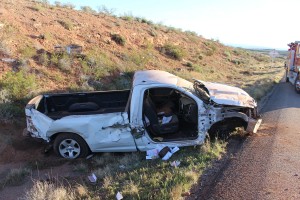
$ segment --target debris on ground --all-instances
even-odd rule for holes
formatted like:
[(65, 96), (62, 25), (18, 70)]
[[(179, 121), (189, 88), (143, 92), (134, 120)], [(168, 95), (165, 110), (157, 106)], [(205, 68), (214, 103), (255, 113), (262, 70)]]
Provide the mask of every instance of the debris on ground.
[(92, 183), (96, 183), (97, 179), (96, 175), (93, 173), (89, 176), (88, 177), (89, 181)]
[(170, 163), (172, 164), (169, 164), (173, 167), (177, 168), (180, 164), (181, 162), (177, 160)]
[(123, 199), (123, 197), (121, 193), (119, 191), (116, 196), (116, 199), (119, 200)]
[(161, 158), (163, 159), (161, 160), (167, 160), (176, 152), (180, 150), (178, 149), (180, 148), (176, 147), (171, 148), (167, 146), (162, 146), (155, 149), (149, 150), (146, 153), (146, 159), (156, 159), (160, 157)]
[(15, 59), (9, 58), (2, 58), (1, 60), (4, 62), (8, 63), (12, 63), (16, 61)]

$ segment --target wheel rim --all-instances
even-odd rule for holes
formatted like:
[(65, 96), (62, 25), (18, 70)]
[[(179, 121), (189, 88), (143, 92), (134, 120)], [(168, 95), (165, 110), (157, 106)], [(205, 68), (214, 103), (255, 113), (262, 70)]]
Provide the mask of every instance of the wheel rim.
[(295, 84), (296, 90), (299, 91), (300, 91), (300, 80), (297, 80)]
[(59, 145), (59, 151), (60, 155), (64, 157), (65, 158), (73, 159), (78, 157), (80, 154), (80, 146), (76, 140), (70, 139), (64, 139)]

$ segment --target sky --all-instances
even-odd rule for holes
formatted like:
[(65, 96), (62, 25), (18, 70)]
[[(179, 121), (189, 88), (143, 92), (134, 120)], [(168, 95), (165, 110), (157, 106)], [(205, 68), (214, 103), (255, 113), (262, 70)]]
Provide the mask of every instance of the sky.
[[(224, 44), (234, 46), (254, 48), (269, 48), (281, 50), (287, 50), (287, 44), (291, 42), (300, 40), (300, 24), (297, 23), (300, 16), (300, 12), (296, 9), (300, 9), (300, 0), (97, 0), (91, 0), (87, 1), (77, 0), (61, 0), (58, 2), (65, 3), (69, 2), (77, 6), (78, 10), (82, 6), (89, 6), (97, 11), (98, 7), (103, 5), (108, 8), (115, 10), (114, 14), (120, 16), (130, 14), (137, 17), (143, 17), (156, 23), (160, 23), (184, 30), (194, 31), (205, 38), (218, 40)], [(51, 4), (56, 0), (50, 0)]]

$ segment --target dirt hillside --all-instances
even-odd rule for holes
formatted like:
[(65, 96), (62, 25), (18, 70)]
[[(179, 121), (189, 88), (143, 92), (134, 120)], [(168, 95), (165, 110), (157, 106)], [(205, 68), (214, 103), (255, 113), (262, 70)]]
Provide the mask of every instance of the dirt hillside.
[[(17, 59), (14, 63), (0, 61), (0, 71), (2, 77), (6, 72), (19, 67), (23, 67), (37, 78), (39, 91), (60, 90), (65, 90), (73, 88), (91, 89), (115, 89), (114, 86), (106, 87), (94, 87), (99, 83), (106, 84), (112, 81), (106, 77), (111, 76), (121, 80), (117, 88), (122, 87), (122, 75), (133, 72), (139, 69), (161, 69), (177, 74), (187, 79), (196, 78), (220, 82), (230, 82), (235, 85), (241, 73), (249, 70), (249, 66), (262, 66), (270, 61), (268, 57), (264, 55), (226, 46), (215, 40), (208, 40), (190, 31), (184, 32), (176, 28), (153, 23), (148, 20), (129, 16), (117, 17), (106, 14), (98, 14), (74, 10), (69, 8), (40, 3), (33, 1), (18, 0), (14, 1), (8, 0), (2, 0), (0, 6), (0, 26), (1, 32), (0, 59), (7, 58)], [(55, 57), (55, 46), (64, 47), (71, 44), (81, 45), (84, 59)]]

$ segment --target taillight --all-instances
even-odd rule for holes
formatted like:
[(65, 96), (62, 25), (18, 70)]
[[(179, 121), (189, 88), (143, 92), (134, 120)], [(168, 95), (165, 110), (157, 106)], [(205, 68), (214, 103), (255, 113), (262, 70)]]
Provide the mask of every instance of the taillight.
[(37, 132), (37, 130), (34, 126), (31, 118), (32, 117), (26, 116), (27, 125), (27, 129), (30, 133)]

